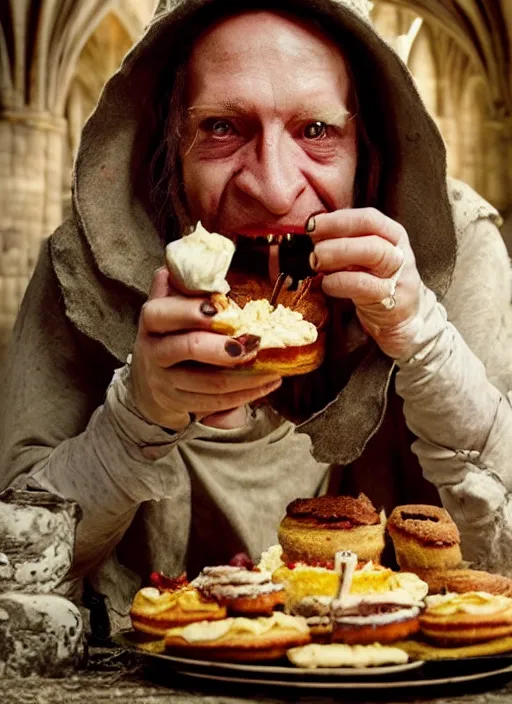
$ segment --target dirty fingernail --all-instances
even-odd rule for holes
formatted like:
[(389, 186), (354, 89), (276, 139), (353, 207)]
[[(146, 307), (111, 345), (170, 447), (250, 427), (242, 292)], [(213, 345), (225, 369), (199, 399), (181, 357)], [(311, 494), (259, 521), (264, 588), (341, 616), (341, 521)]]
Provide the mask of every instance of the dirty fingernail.
[(246, 334), (237, 338), (238, 342), (243, 345), (245, 355), (248, 354), (256, 350), (259, 346), (261, 341), (261, 337), (256, 335), (250, 334)]
[(216, 316), (217, 312), (216, 308), (208, 301), (203, 301), (200, 306), (200, 311), (204, 316), (211, 317)]
[(311, 251), (309, 258), (309, 264), (311, 268), (315, 271), (317, 270), (318, 266), (318, 259), (315, 253)]
[(316, 226), (316, 223), (315, 216), (311, 216), (308, 220), (306, 226), (306, 233), (311, 233), (315, 230)]
[(225, 350), (228, 355), (234, 358), (241, 356), (244, 352), (244, 347), (238, 342), (234, 340), (228, 340), (225, 345)]

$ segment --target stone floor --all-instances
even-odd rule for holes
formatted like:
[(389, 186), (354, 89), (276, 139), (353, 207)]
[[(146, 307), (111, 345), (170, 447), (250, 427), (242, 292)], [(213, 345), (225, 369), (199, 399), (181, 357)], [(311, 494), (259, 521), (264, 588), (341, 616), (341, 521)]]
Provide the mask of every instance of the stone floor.
[(37, 678), (0, 680), (0, 704), (109, 704), (113, 703), (134, 704), (244, 704), (255, 702), (266, 704), (278, 704), (282, 702), (299, 702), (303, 704), (333, 704), (340, 701), (350, 704), (374, 704), (385, 701), (389, 704), (429, 702), (433, 704), (512, 704), (512, 674), (509, 684), (492, 679), (466, 688), (457, 687), (410, 691), (386, 689), (376, 696), (374, 692), (348, 693), (344, 691), (333, 692), (293, 689), (274, 689), (208, 682), (202, 683), (198, 681), (173, 676), (159, 663), (157, 669), (149, 669), (143, 660), (130, 652), (121, 650), (92, 649), (88, 670), (64, 680), (52, 680)]

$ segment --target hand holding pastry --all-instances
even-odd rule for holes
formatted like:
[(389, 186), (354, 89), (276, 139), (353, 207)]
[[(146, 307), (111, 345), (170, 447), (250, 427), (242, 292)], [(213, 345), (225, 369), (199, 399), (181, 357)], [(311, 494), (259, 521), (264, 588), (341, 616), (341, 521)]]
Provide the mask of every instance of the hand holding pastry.
[(236, 340), (213, 331), (212, 322), (217, 311), (206, 297), (187, 297), (177, 293), (167, 269), (160, 269), (155, 273), (148, 301), (142, 308), (131, 368), (132, 391), (135, 405), (143, 416), (155, 424), (177, 431), (187, 426), (193, 416), (198, 419), (239, 408), (270, 393), (280, 385), (280, 376), (272, 373), (255, 375), (236, 373), (230, 370), (241, 362), (251, 360), (257, 353), (258, 339), (250, 336)]

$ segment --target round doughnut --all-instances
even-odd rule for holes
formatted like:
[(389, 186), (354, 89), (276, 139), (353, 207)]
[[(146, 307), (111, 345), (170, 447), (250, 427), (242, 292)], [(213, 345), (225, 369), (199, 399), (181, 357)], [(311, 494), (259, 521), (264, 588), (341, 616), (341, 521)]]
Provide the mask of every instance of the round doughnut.
[(401, 569), (415, 571), (416, 568), (453, 568), (458, 566), (462, 560), (459, 531), (456, 525), (446, 510), (436, 506), (418, 504), (398, 506), (392, 511), (387, 524), (387, 529), (393, 542), (397, 563)]

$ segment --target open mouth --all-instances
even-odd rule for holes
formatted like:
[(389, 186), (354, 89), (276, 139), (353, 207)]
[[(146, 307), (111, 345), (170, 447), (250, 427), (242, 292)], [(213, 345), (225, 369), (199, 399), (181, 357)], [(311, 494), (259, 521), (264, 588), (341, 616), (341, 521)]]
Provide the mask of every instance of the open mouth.
[(248, 274), (267, 275), (272, 279), (276, 279), (281, 273), (291, 278), (290, 290), (295, 290), (301, 280), (316, 275), (309, 262), (310, 256), (314, 246), (310, 236), (303, 232), (272, 233), (261, 235), (246, 232), (239, 234), (236, 240), (236, 248), (232, 263), (232, 269)]

